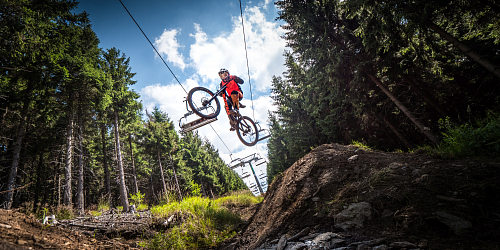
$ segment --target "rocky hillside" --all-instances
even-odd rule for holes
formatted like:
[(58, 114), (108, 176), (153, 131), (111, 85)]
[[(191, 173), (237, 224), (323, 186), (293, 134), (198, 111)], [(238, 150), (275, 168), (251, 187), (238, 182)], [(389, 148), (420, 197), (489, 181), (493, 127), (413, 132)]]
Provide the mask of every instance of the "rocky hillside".
[(241, 234), (220, 248), (222, 249), (385, 249), (500, 249), (500, 161), (491, 159), (448, 160), (436, 158), (423, 154), (390, 153), (334, 144), (320, 146), (298, 161), (273, 181), (263, 201), (258, 207)]

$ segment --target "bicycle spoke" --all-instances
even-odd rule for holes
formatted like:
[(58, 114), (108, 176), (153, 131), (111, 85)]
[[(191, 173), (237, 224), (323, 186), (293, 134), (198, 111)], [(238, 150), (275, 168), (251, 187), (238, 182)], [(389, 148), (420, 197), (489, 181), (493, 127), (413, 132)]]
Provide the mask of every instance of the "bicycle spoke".
[(255, 145), (258, 140), (258, 138), (257, 129), (255, 124), (249, 117), (243, 116), (238, 123), (238, 136), (243, 143), (248, 146), (252, 146)]

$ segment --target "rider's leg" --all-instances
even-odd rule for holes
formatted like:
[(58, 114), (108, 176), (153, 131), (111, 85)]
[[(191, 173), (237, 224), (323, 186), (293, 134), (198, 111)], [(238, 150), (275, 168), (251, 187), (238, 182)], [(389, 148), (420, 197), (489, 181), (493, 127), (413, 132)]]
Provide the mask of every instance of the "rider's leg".
[(236, 110), (239, 110), (240, 107), (239, 102), (242, 97), (242, 93), (238, 91), (232, 91), (231, 95), (232, 103), (233, 103)]
[(223, 97), (225, 105), (226, 113), (227, 113), (230, 124), (230, 131), (234, 131), (235, 130), (236, 120), (235, 122), (231, 115), (232, 107), (231, 99), (230, 98), (226, 98), (225, 94)]
[(232, 110), (231, 100), (228, 98), (227, 98), (225, 94), (223, 96), (226, 112), (229, 117), (230, 113), (230, 110)]

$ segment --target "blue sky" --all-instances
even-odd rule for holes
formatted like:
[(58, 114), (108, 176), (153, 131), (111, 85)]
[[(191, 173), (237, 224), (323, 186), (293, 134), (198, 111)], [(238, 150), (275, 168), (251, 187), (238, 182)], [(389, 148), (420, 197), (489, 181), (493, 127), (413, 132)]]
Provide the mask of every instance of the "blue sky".
[[(147, 0), (143, 1), (121, 0), (128, 9), (186, 90), (196, 86), (204, 86), (214, 91), (220, 80), (217, 73), (220, 68), (227, 68), (231, 73), (246, 80), (242, 87), (245, 96), (242, 102), (248, 107), (241, 110), (241, 114), (256, 118), (263, 127), (267, 127), (269, 110), (275, 109), (269, 96), (272, 76), (281, 76), (285, 70), (283, 53), (286, 49), (285, 42), (281, 37), (285, 31), (279, 26), (283, 24), (275, 20), (278, 11), (271, 0), (253, 1), (242, 0), (243, 14), (250, 72), (250, 81), (253, 95), (251, 99), (240, 13), (240, 2), (236, 0), (173, 1)], [(186, 95), (168, 69), (161, 60), (118, 0), (82, 0), (75, 12), (87, 11), (93, 28), (100, 40), (100, 47), (104, 49), (115, 47), (129, 57), (132, 71), (136, 73), (134, 78), (137, 82), (132, 88), (140, 94), (144, 108), (150, 111), (156, 106), (165, 111), (178, 127), (178, 120), (186, 112), (183, 100)], [(246, 147), (239, 141), (235, 132), (230, 132), (227, 117), (223, 111), (212, 125), (224, 142), (220, 140), (209, 125), (198, 129), (200, 135), (210, 140), (228, 164), (232, 158), (241, 158), (254, 153), (267, 157), (266, 140), (253, 147)], [(257, 174), (265, 170), (265, 163), (257, 168)], [(252, 98), (254, 108), (252, 112)]]

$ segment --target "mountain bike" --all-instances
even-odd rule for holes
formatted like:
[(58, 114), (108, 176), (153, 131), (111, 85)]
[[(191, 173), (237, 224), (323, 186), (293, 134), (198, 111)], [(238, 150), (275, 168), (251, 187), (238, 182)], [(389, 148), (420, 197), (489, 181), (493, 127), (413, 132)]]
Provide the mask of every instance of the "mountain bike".
[[(227, 86), (224, 85), (214, 93), (208, 89), (203, 87), (196, 87), (190, 90), (187, 97), (187, 101), (189, 106), (194, 113), (203, 118), (210, 119), (218, 116), (221, 109), (221, 105), (217, 97), (226, 90)], [(250, 118), (246, 116), (242, 116), (239, 112), (234, 112), (229, 115), (235, 123), (235, 129), (240, 140), (245, 146), (254, 146), (258, 141), (258, 130), (254, 121)]]

